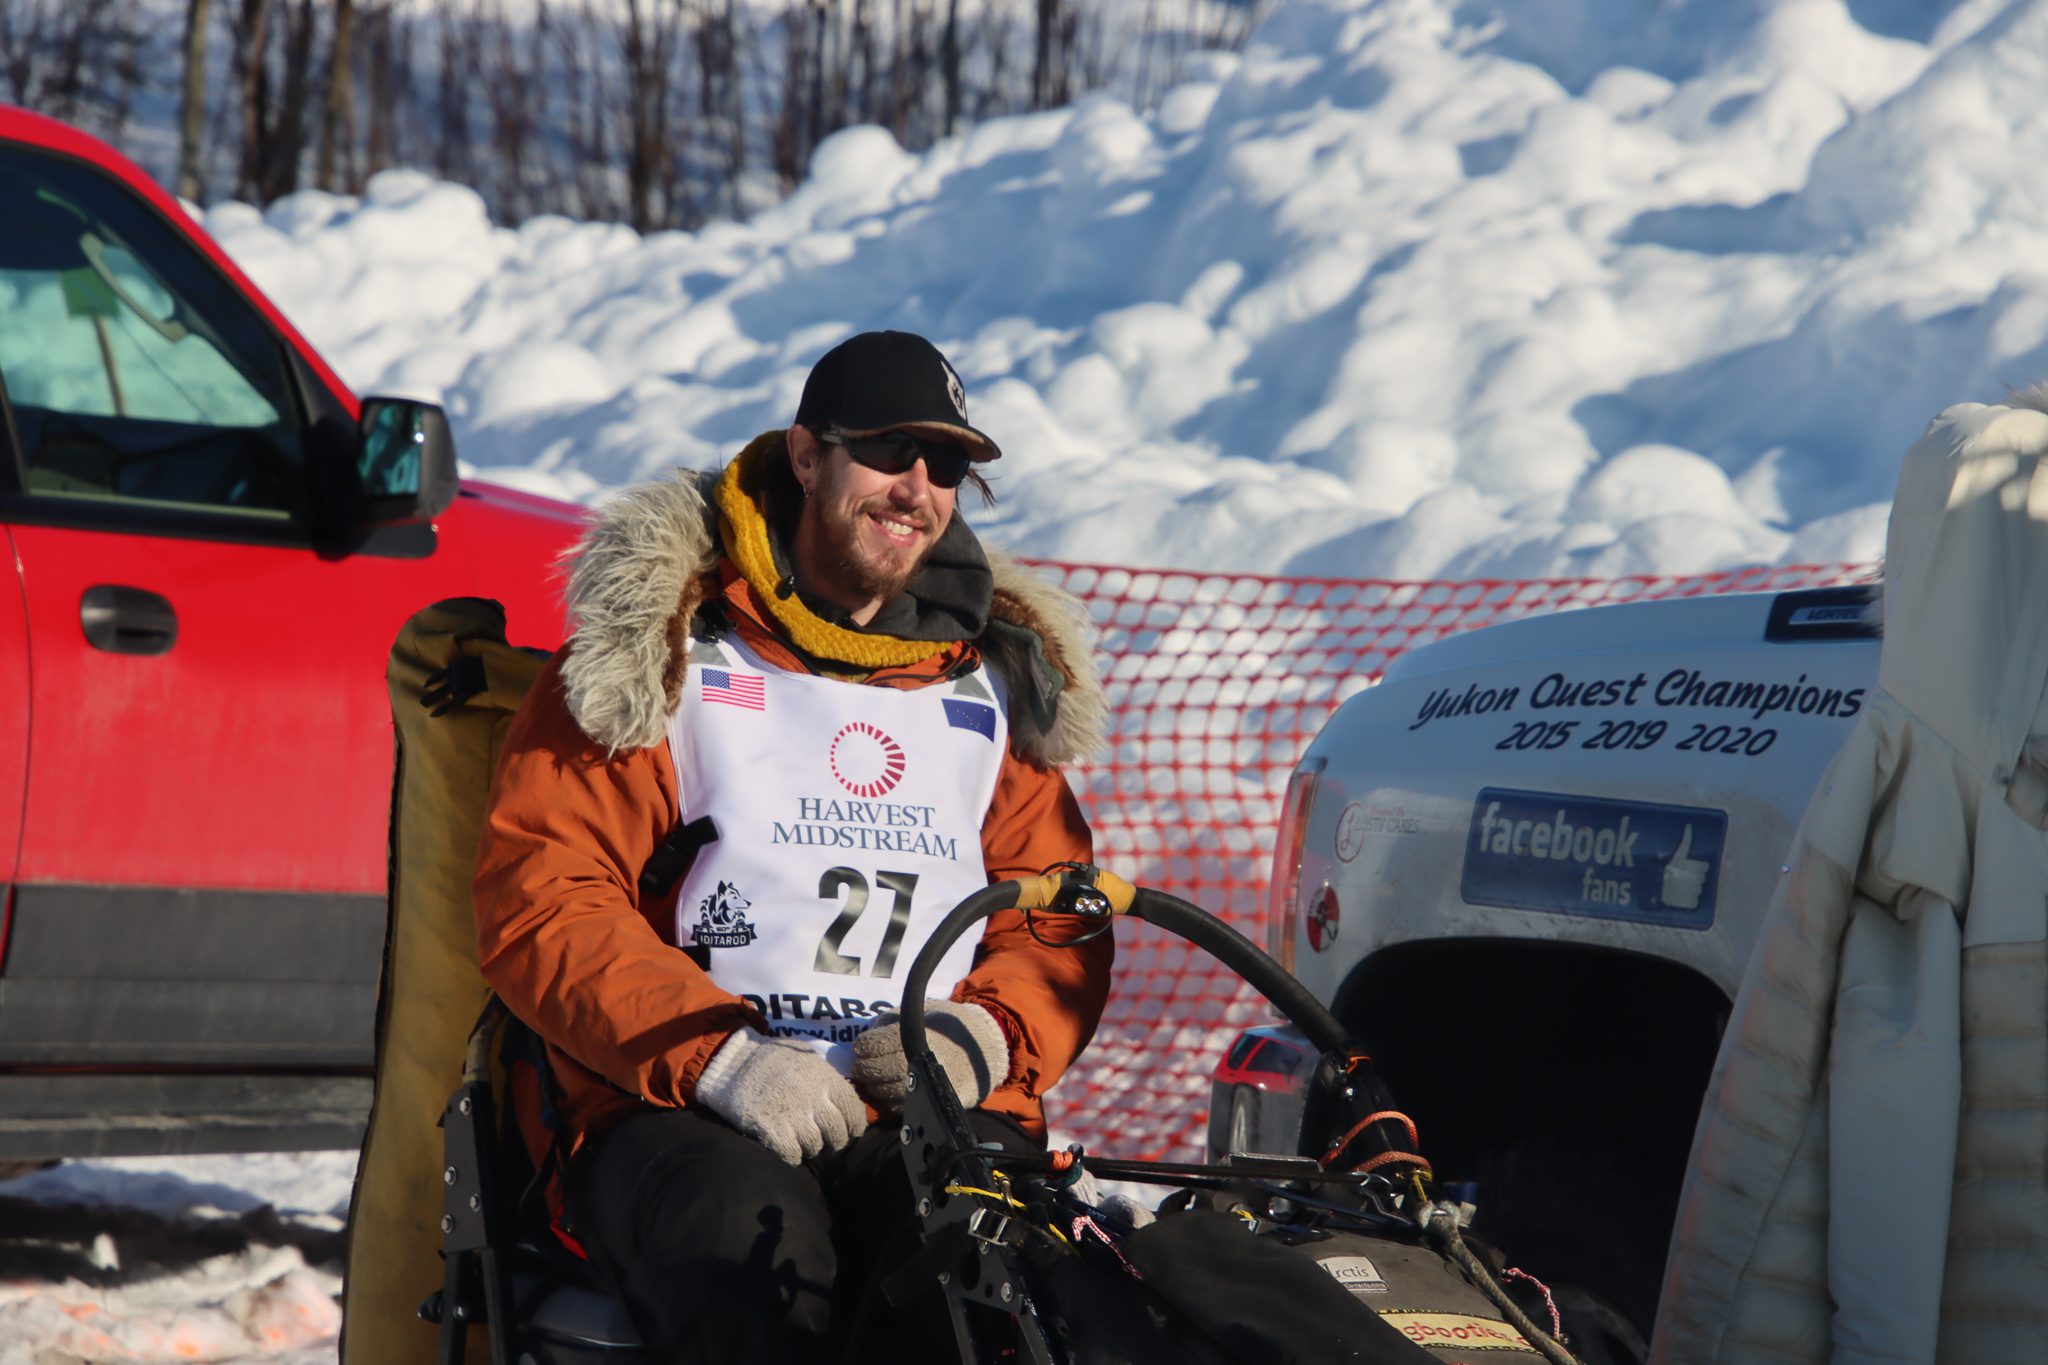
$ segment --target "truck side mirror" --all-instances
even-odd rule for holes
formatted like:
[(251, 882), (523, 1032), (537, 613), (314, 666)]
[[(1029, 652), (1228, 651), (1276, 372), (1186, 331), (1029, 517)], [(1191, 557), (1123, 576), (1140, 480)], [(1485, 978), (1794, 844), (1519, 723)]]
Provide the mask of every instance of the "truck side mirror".
[(361, 401), (359, 424), (361, 434), (355, 460), (361, 493), (364, 524), (375, 526), (427, 521), (440, 514), (453, 502), (460, 485), (453, 440), (444, 411), (437, 405), (399, 398), (371, 397)]

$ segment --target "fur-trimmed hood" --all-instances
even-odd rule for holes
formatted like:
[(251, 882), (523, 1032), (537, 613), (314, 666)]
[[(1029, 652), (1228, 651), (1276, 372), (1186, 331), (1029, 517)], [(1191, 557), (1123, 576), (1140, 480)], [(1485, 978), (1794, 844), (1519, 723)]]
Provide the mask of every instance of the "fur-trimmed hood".
[[(712, 477), (679, 470), (667, 478), (630, 488), (603, 504), (594, 523), (565, 558), (573, 630), (562, 672), (569, 709), (587, 736), (615, 752), (660, 744), (682, 692), (689, 628), (701, 605), (719, 590), (719, 567), (724, 551)], [(994, 582), (989, 627), (976, 641), (986, 661), (1007, 683), (1011, 735), (1020, 752), (1054, 766), (1087, 757), (1104, 743), (1107, 703), (1094, 660), (1086, 611), (1076, 598), (992, 550), (987, 555)]]

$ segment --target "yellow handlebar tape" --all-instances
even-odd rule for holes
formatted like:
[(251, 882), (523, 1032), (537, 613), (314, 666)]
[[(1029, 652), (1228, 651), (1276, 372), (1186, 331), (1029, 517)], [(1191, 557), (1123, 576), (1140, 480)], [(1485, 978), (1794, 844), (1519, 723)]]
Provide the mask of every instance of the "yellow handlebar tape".
[[(1019, 879), (1020, 893), (1016, 908), (1023, 910), (1037, 910), (1049, 908), (1065, 884), (1065, 878), (1061, 873), (1052, 872)], [(1138, 888), (1106, 869), (1095, 868), (1088, 880), (1093, 889), (1107, 901), (1112, 914), (1121, 915), (1129, 911)]]

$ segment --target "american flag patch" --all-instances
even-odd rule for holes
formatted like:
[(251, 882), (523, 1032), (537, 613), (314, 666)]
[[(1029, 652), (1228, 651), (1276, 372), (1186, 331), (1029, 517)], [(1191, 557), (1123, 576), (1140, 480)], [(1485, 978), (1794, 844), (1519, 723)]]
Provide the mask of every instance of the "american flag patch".
[(727, 670), (706, 668), (701, 671), (702, 693), (705, 701), (728, 704), (755, 711), (765, 711), (764, 679), (759, 675), (734, 674)]

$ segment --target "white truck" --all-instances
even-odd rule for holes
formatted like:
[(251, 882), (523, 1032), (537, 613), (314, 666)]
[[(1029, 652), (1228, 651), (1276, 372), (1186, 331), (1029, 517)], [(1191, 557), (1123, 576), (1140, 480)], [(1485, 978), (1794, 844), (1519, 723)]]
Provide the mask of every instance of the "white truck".
[[(1434, 643), (1397, 659), (1380, 684), (1352, 698), (1327, 722), (1296, 768), (1282, 810), (1268, 916), (1270, 948), (1371, 1050), (1394, 1096), (1415, 1119), (1439, 1179), (1476, 1203), (1476, 1229), (1555, 1290), (1577, 1350), (1588, 1361), (1640, 1359), (1655, 1308), (1670, 1225), (1699, 1105), (1725, 1021), (1802, 810), (1875, 683), (1879, 651), (1875, 584), (1625, 604), (1512, 621)], [(1316, 1060), (1284, 1026), (1241, 1034), (1214, 1073), (1209, 1129), (1211, 1153), (1303, 1151), (1300, 1086)]]

